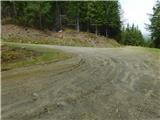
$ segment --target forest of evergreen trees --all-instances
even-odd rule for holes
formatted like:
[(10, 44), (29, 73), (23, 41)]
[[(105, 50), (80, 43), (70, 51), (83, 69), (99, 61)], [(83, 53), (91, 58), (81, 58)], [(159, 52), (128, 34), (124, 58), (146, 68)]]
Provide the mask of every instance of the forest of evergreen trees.
[(125, 29), (123, 26), (122, 30), (122, 34), (120, 35), (122, 35), (121, 42), (122, 43), (126, 45), (132, 45), (136, 46), (140, 45), (143, 46), (144, 44), (144, 40), (143, 36), (141, 32), (138, 28), (138, 26), (136, 27), (135, 28), (134, 24), (131, 26), (129, 26), (129, 23)]
[[(94, 33), (97, 35), (103, 35), (107, 37), (113, 38), (125, 45), (144, 45), (144, 40), (143, 36), (141, 32), (138, 28), (133, 25), (130, 28), (129, 24), (126, 28), (122, 27), (121, 14), (120, 5), (118, 1), (40, 1), (36, 2), (36, 1), (32, 2), (26, 1), (3, 1), (1, 5), (2, 5), (2, 15), (2, 23), (12, 23), (20, 25), (33, 27), (41, 29), (46, 29), (58, 31), (67, 27), (73, 28), (77, 30), (77, 32), (81, 31), (85, 31)], [(160, 27), (156, 28), (160, 23), (159, 17), (160, 15), (159, 4), (157, 1), (157, 5), (154, 9), (154, 14), (151, 20), (152, 24), (150, 27), (149, 27), (152, 33), (152, 37), (156, 47), (159, 47), (160, 33), (159, 29)]]

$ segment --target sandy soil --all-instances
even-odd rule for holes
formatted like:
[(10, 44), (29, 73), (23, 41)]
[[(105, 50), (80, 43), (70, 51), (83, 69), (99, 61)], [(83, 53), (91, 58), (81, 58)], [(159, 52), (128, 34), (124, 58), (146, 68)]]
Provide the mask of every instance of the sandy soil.
[(152, 54), (143, 50), (132, 47), (116, 48), (94, 48), (74, 47), (52, 46), (42, 45), (45, 47), (55, 48), (67, 52), (76, 54), (76, 57), (64, 61), (43, 65), (38, 65), (6, 71), (2, 72), (2, 119), (5, 120), (160, 120), (160, 68), (159, 70), (160, 61), (159, 56), (152, 55)]

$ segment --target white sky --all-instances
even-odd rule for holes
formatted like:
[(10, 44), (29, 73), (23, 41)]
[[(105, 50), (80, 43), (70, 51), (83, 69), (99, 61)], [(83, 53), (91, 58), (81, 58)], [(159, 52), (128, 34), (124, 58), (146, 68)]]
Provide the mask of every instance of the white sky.
[(156, 0), (120, 0), (121, 7), (123, 11), (123, 18), (124, 24), (130, 23), (129, 24), (135, 23), (133, 24), (138, 25), (139, 29), (141, 30), (143, 34), (149, 34), (149, 33), (145, 28), (145, 23), (149, 24), (150, 23), (149, 19), (149, 15), (147, 15), (148, 13), (151, 14), (153, 12), (152, 9), (156, 2)]

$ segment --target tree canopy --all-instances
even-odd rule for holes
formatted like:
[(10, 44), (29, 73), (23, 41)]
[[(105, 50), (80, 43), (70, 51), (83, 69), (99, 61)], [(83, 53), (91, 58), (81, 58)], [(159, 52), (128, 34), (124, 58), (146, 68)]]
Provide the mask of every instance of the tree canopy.
[(151, 15), (151, 20), (150, 18), (151, 24), (150, 26), (149, 24), (149, 28), (151, 32), (151, 36), (155, 47), (160, 48), (160, 1), (157, 1), (157, 2), (154, 8), (153, 9), (153, 15)]

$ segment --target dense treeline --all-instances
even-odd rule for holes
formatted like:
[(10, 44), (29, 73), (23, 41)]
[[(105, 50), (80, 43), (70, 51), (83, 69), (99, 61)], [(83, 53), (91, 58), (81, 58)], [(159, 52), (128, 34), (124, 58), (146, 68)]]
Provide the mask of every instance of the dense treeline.
[[(2, 4), (2, 20), (4, 19), (9, 19), (11, 22), (19, 24), (26, 26), (30, 26), (40, 28), (40, 29), (51, 28), (54, 22), (54, 18), (52, 14), (55, 14), (51, 11), (53, 11), (53, 9), (51, 5), (51, 3), (47, 2), (35, 2), (17, 1), (3, 1)], [(6, 21), (8, 20), (4, 20)]]
[(153, 15), (152, 15), (150, 20), (151, 22), (151, 26), (150, 24), (149, 28), (151, 32), (151, 35), (154, 47), (160, 48), (160, 1), (157, 1), (157, 2), (154, 8), (153, 9)]
[(143, 36), (141, 32), (138, 28), (138, 25), (136, 28), (134, 24), (131, 26), (129, 26), (129, 23), (126, 28), (124, 26), (122, 29), (122, 36), (121, 43), (125, 44), (126, 45), (133, 45), (138, 46), (139, 45), (143, 46), (144, 44), (144, 40)]
[(22, 25), (36, 27), (42, 29), (49, 29), (58, 31), (62, 29), (67, 26), (68, 27), (72, 27), (76, 28), (78, 32), (81, 31), (95, 32), (97, 35), (99, 34), (103, 35), (120, 40), (121, 32), (121, 27), (120, 14), (119, 5), (118, 1), (84, 1), (86, 2), (80, 1), (77, 2), (73, 1), (49, 1), (45, 2), (43, 1), (39, 2), (13, 1), (5, 1), (7, 2), (2, 2), (2, 18), (11, 18), (10, 20), (15, 23), (22, 24)]

